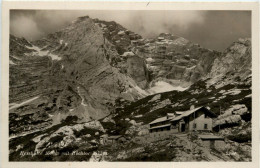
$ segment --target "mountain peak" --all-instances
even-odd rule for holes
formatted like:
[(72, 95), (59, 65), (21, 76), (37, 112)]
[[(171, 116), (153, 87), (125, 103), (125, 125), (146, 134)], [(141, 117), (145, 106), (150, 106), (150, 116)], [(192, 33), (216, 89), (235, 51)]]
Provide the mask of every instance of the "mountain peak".
[(83, 17), (79, 17), (74, 21), (72, 22), (75, 23), (76, 23), (88, 20), (91, 18), (88, 16), (81, 16)]

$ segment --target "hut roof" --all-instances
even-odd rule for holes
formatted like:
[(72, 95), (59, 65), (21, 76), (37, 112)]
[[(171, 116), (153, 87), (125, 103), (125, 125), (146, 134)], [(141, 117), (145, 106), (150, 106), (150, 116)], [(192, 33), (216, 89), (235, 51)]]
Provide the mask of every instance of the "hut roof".
[(206, 108), (202, 106), (191, 110), (186, 111), (180, 115), (172, 119), (171, 121), (176, 121), (181, 120), (181, 119), (186, 117), (190, 115), (199, 110), (204, 110), (205, 112), (206, 113), (210, 115), (212, 117), (216, 117), (216, 113), (215, 115), (214, 113), (210, 111)]
[(162, 128), (166, 127), (170, 127), (172, 125), (170, 124), (167, 124), (163, 125), (153, 127), (148, 129), (151, 129)]

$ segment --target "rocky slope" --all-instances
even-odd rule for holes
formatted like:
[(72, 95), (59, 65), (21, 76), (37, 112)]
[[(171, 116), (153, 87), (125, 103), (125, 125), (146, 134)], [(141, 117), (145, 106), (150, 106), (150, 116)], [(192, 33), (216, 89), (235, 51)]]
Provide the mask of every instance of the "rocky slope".
[[(87, 121), (102, 118), (110, 113), (116, 99), (122, 97), (127, 100), (131, 101), (143, 97), (142, 88), (147, 87), (147, 76), (146, 65), (142, 59), (137, 56), (121, 59), (118, 53), (116, 46), (109, 41), (105, 33), (93, 20), (88, 17), (81, 17), (64, 29), (49, 35), (41, 40), (30, 42), (24, 39), (17, 38), (11, 35), (10, 40), (10, 103), (15, 102), (16, 105), (35, 96), (39, 96), (41, 106), (48, 106), (52, 112), (54, 122), (58, 123), (69, 115), (76, 115), (82, 121)], [(116, 64), (126, 65), (120, 68)]]

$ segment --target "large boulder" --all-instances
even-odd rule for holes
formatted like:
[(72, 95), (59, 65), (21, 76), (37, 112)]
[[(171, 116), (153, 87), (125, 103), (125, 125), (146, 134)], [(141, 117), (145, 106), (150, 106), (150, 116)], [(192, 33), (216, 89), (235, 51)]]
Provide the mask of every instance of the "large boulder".
[[(106, 132), (105, 131), (103, 127), (99, 121), (94, 121), (90, 122), (81, 124), (77, 124), (72, 126), (65, 126), (61, 127), (57, 130), (48, 136), (43, 137), (45, 138), (39, 137), (37, 137), (33, 139), (36, 143), (35, 152), (42, 152), (51, 147), (57, 147), (62, 148), (66, 147), (72, 143), (76, 141), (75, 131), (78, 132), (79, 132), (86, 128), (96, 130), (94, 131), (98, 130), (102, 132)], [(83, 137), (91, 138), (90, 137), (92, 136), (90, 134), (83, 135)], [(99, 131), (98, 133), (97, 131), (95, 135), (99, 135)]]
[(237, 104), (232, 106), (228, 109), (222, 114), (218, 116), (216, 120), (214, 121), (213, 126), (215, 127), (219, 125), (233, 125), (240, 124), (238, 123), (242, 120), (241, 115), (243, 115), (247, 113), (249, 113), (247, 107), (243, 104)]

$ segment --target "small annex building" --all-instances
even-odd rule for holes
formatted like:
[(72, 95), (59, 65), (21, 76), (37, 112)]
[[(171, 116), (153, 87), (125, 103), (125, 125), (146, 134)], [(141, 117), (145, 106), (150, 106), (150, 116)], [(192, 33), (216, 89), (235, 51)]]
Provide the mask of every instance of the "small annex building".
[[(153, 141), (154, 140), (162, 138), (166, 138), (168, 136), (172, 133), (171, 126), (171, 122), (170, 122), (176, 115), (173, 113), (169, 113), (164, 117), (162, 117), (155, 120), (150, 123), (149, 124), (149, 140)], [(147, 139), (146, 140), (147, 142)]]
[(199, 137), (202, 141), (204, 146), (210, 148), (224, 149), (226, 144), (223, 137), (221, 137), (213, 135), (199, 135)]
[(171, 126), (171, 122), (170, 124), (171, 118), (172, 120), (175, 116), (175, 114), (173, 113), (166, 113), (168, 114), (164, 117), (159, 118), (155, 120), (148, 124), (150, 125), (149, 131), (150, 133), (164, 131), (170, 130)]

